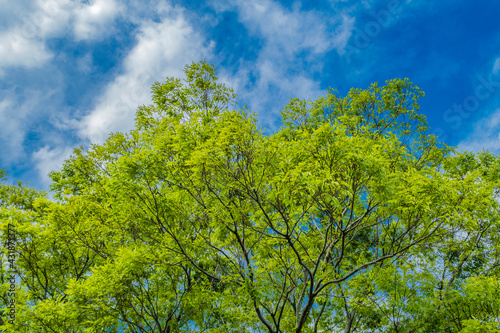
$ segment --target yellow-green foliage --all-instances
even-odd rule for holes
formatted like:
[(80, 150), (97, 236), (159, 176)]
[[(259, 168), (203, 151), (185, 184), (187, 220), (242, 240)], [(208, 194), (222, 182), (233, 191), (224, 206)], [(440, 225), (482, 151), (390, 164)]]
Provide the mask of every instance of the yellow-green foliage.
[[(235, 92), (218, 82), (214, 68), (204, 61), (185, 66), (186, 81), (174, 78), (152, 85), (153, 104), (138, 108), (134, 130), (129, 133), (113, 133), (104, 144), (76, 150), (60, 171), (51, 172), (53, 201), (45, 194), (21, 184), (0, 186), (0, 229), (4, 245), (9, 226), (15, 226), (17, 251), (16, 322), (2, 326), (9, 332), (464, 332), (499, 331), (499, 291), (500, 240), (498, 212), (499, 158), (491, 153), (458, 153), (427, 134), (427, 125), (417, 103), (424, 93), (407, 79), (390, 80), (383, 86), (374, 83), (369, 89), (353, 89), (343, 98), (333, 90), (314, 101), (292, 99), (282, 112), (283, 127), (271, 135), (264, 135), (257, 125), (256, 115), (244, 110), (234, 110)], [(0, 309), (6, 310), (8, 282), (3, 279)], [(0, 273), (5, 277), (9, 268), (3, 265)]]

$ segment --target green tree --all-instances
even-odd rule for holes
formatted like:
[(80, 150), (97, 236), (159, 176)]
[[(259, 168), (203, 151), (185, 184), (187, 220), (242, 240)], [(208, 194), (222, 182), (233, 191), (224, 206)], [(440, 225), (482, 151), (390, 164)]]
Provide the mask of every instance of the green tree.
[(138, 108), (135, 129), (128, 133), (113, 133), (103, 145), (92, 145), (88, 150), (76, 149), (60, 171), (51, 173), (54, 200), (49, 200), (45, 194), (22, 186), (2, 186), (1, 228), (4, 239), (8, 224), (15, 225), (17, 233), (19, 277), (16, 323), (3, 326), (18, 332), (418, 332), (441, 331), (460, 332), (499, 329), (498, 302), (499, 291), (498, 204), (499, 158), (489, 153), (457, 153), (428, 134), (425, 117), (417, 112), (423, 92), (406, 79), (389, 80), (384, 86), (372, 85), (368, 90), (353, 89), (343, 98), (333, 90), (314, 101), (292, 99), (282, 112), (283, 127), (271, 135), (263, 135), (252, 112), (233, 109), (235, 98), (233, 91), (218, 82), (214, 68), (204, 61), (185, 66), (186, 82), (174, 78), (152, 85), (153, 104)]

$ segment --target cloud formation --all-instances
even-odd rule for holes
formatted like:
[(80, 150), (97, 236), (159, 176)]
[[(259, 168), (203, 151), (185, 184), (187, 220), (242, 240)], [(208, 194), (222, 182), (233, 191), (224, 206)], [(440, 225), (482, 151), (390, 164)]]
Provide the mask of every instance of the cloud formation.
[(51, 171), (59, 170), (62, 166), (65, 160), (69, 158), (73, 151), (72, 147), (59, 146), (52, 148), (48, 146), (44, 146), (44, 147), (34, 152), (32, 157), (38, 173), (41, 179), (41, 182), (47, 186), (50, 184), (50, 177), (48, 176)]
[(267, 47), (272, 46), (273, 50), (284, 54), (293, 54), (308, 49), (314, 54), (324, 53), (334, 48), (341, 51), (345, 46), (350, 36), (354, 19), (346, 14), (334, 16), (315, 11), (306, 11), (297, 6), (290, 10), (277, 2), (269, 0), (258, 0), (250, 2), (242, 1), (236, 2), (240, 20), (247, 28), (251, 32), (265, 39)]
[(9, 19), (11, 24), (8, 29), (0, 30), (0, 69), (8, 67), (38, 68), (53, 58), (54, 52), (50, 51), (46, 44), (48, 39), (65, 36), (70, 30), (76, 40), (86, 40), (99, 39), (112, 32), (112, 23), (123, 8), (114, 0), (96, 0), (92, 3), (84, 3), (68, 0), (38, 0), (25, 4), (27, 8), (19, 8), (15, 5), (6, 5), (5, 10), (11, 14)]
[(82, 138), (94, 143), (102, 143), (110, 132), (130, 130), (133, 126), (135, 112), (138, 106), (150, 103), (150, 87), (156, 81), (162, 81), (168, 76), (181, 76), (185, 64), (210, 55), (210, 43), (207, 44), (203, 37), (188, 22), (179, 8), (170, 7), (164, 8), (166, 17), (159, 22), (149, 20), (142, 23), (137, 33), (137, 42), (124, 59), (122, 74), (118, 75), (105, 89), (103, 94), (98, 97), (96, 106), (82, 120), (78, 126), (79, 134)]
[(91, 4), (81, 4), (75, 9), (74, 14), (75, 18), (74, 29), (76, 40), (100, 39), (112, 32), (111, 25), (117, 15), (122, 11), (122, 7), (114, 0), (97, 0)]
[[(333, 15), (329, 15), (313, 10), (302, 10), (300, 5), (295, 5), (290, 9), (275, 1), (269, 0), (257, 0), (252, 2), (238, 1), (234, 7), (224, 7), (225, 10), (236, 10), (240, 21), (252, 35), (260, 39), (263, 44), (254, 61), (243, 61), (231, 79), (229, 72), (223, 73), (224, 79), (235, 87), (242, 100), (254, 111), (258, 112), (261, 125), (275, 129), (275, 123), (278, 116), (278, 112), (288, 101), (292, 96), (310, 100), (326, 92), (320, 87), (321, 83), (313, 78), (315, 74), (323, 70), (323, 59), (328, 52), (335, 50), (341, 54), (351, 35), (354, 22), (354, 18), (343, 12)], [(256, 80), (248, 87), (248, 82), (251, 82), (250, 73)], [(242, 89), (242, 82), (247, 82), (247, 89)]]
[(0, 32), (0, 69), (10, 67), (16, 67), (35, 68), (41, 66), (52, 58), (52, 53), (46, 47), (44, 42), (37, 39), (28, 39), (24, 37), (19, 29), (13, 29), (5, 32)]

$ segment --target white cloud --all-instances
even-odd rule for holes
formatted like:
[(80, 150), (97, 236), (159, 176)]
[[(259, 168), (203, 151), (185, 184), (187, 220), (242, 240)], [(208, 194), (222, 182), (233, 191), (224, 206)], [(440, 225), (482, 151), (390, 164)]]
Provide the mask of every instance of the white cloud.
[[(26, 124), (28, 123), (29, 116), (37, 104), (41, 102), (40, 96), (35, 92), (30, 92), (31, 96), (21, 104), (16, 102), (15, 99), (7, 98), (0, 100), (0, 124), (2, 124), (2, 129), (0, 132), (0, 141), (2, 144), (2, 148), (0, 151), (0, 159), (4, 165), (8, 165), (17, 161), (26, 156), (23, 143), (25, 139), (27, 128)], [(14, 95), (14, 91), (3, 91), (10, 95)]]
[(75, 10), (75, 22), (74, 29), (76, 40), (89, 39), (99, 39), (101, 36), (109, 34), (111, 29), (110, 26), (113, 21), (122, 9), (122, 7), (114, 0), (95, 0), (95, 2), (91, 4), (82, 5)]
[(468, 137), (458, 144), (459, 148), (463, 150), (478, 152), (485, 149), (495, 153), (500, 153), (500, 108), (494, 111), (490, 116), (481, 120), (474, 124), (473, 131)]
[(250, 31), (264, 37), (267, 41), (269, 45), (273, 45), (276, 51), (290, 54), (306, 49), (314, 53), (323, 53), (333, 48), (340, 50), (344, 48), (349, 38), (353, 26), (354, 20), (346, 15), (341, 15), (333, 17), (314, 11), (302, 11), (297, 6), (292, 10), (288, 10), (278, 3), (270, 0), (256, 0), (251, 2), (243, 1), (238, 2), (238, 9), (240, 20), (247, 28)]
[[(236, 7), (239, 18), (249, 32), (263, 40), (263, 46), (260, 50), (255, 61), (242, 62), (234, 75), (224, 71), (223, 76), (225, 82), (232, 83), (241, 100), (248, 104), (249, 108), (259, 114), (259, 122), (264, 126), (273, 128), (275, 122), (279, 116), (278, 112), (286, 105), (291, 97), (296, 97), (304, 99), (313, 99), (324, 93), (320, 86), (320, 82), (313, 79), (314, 74), (322, 71), (326, 53), (334, 49), (341, 54), (351, 35), (355, 19), (342, 12), (335, 16), (327, 16), (322, 13), (314, 11), (305, 11), (296, 5), (291, 9), (285, 8), (280, 4), (271, 0), (257, 0), (250, 2), (238, 1)], [(242, 84), (250, 81), (250, 73), (256, 80), (251, 86)], [(233, 10), (231, 6), (219, 6), (219, 10)]]
[(19, 30), (11, 30), (6, 32), (0, 33), (0, 68), (4, 68), (13, 66), (18, 67), (32, 68), (40, 66), (52, 58), (52, 53), (46, 49), (45, 45), (43, 42), (33, 38), (32, 40), (24, 38)]
[(69, 0), (38, 0), (36, 1), (13, 4), (9, 4), (6, 9), (9, 14), (9, 22), (8, 29), (0, 32), (0, 68), (4, 67), (18, 67), (33, 68), (42, 66), (54, 56), (46, 47), (45, 40), (48, 38), (61, 35), (65, 30), (65, 26), (69, 23), (71, 6), (75, 3)]
[(0, 124), (2, 124), (2, 129), (0, 132), (0, 142), (3, 146), (0, 150), (0, 162), (4, 167), (19, 166), (29, 166), (30, 161), (26, 158), (32, 147), (33, 140), (57, 142), (64, 144), (64, 140), (58, 140), (57, 134), (48, 132), (47, 128), (43, 124), (44, 120), (48, 114), (56, 114), (56, 110), (50, 106), (56, 92), (57, 91), (48, 87), (45, 91), (41, 91), (29, 88), (24, 88), (23, 91), (18, 91), (17, 87), (10, 89), (1, 91), (3, 95), (10, 96), (2, 100), (0, 98)]
[(60, 170), (64, 162), (73, 152), (73, 148), (60, 146), (52, 149), (48, 146), (44, 146), (44, 147), (33, 153), (33, 160), (36, 166), (40, 178), (45, 186), (49, 185), (51, 181), (48, 175), (51, 171), (55, 171)]
[(144, 22), (140, 28), (137, 38), (137, 43), (126, 57), (123, 64), (123, 74), (119, 75), (107, 86), (103, 95), (99, 98), (96, 106), (87, 116), (83, 118), (79, 126), (79, 133), (81, 137), (96, 143), (103, 142), (110, 132), (127, 131), (132, 128), (136, 110), (138, 106), (150, 103), (150, 87), (156, 81), (163, 81), (166, 76), (182, 76), (182, 70), (185, 64), (195, 61), (208, 56), (211, 47), (204, 46), (204, 40), (193, 29), (185, 19), (181, 10), (174, 8), (169, 8), (169, 17), (165, 17), (162, 22)]
[(351, 37), (355, 21), (355, 18), (350, 16), (346, 14), (342, 14), (341, 17), (342, 23), (335, 29), (335, 33), (331, 37), (333, 40), (333, 44), (340, 54), (342, 55), (346, 46), (348, 42)]
[(21, 2), (5, 6), (5, 10), (8, 14), (9, 25), (7, 30), (0, 32), (0, 68), (4, 67), (21, 67), (32, 68), (41, 66), (51, 59), (53, 55), (47, 48), (45, 44), (45, 38), (53, 36), (56, 31), (62, 31), (63, 25), (67, 23), (68, 19), (65, 8), (69, 0), (50, 0), (46, 1), (38, 0), (34, 2)]
[(96, 0), (89, 3), (82, 3), (78, 1), (70, 0), (36, 0), (36, 8), (32, 13), (27, 15), (23, 20), (23, 27), (27, 32), (31, 31), (33, 35), (45, 38), (60, 36), (72, 31), (76, 40), (80, 40), (99, 39), (109, 34), (112, 30), (112, 24), (117, 15), (122, 11), (122, 6), (114, 0)]
[(57, 37), (67, 33), (69, 24), (71, 24), (73, 13), (76, 8), (76, 2), (69, 0), (36, 0), (36, 8), (33, 12), (26, 15), (23, 19), (22, 25), (25, 32), (25, 37), (28, 38), (35, 37), (44, 38)]
[(0, 32), (0, 68), (13, 67), (21, 67), (32, 68), (42, 66), (53, 57), (52, 51), (48, 50), (45, 41), (49, 38), (64, 36), (72, 31), (76, 40), (91, 39), (98, 39), (109, 34), (112, 23), (122, 7), (114, 0), (97, 0), (91, 4), (80, 4), (71, 0), (37, 0), (31, 4), (25, 3), (23, 8), (11, 6), (14, 11), (23, 14), (19, 15), (11, 13), (9, 21), (9, 29)]
[(110, 25), (122, 8), (113, 0), (97, 0), (92, 4), (82, 4), (69, 0), (37, 0), (32, 4), (32, 8), (28, 8), (30, 4), (25, 4), (24, 12), (14, 6), (15, 11), (24, 13), (20, 15), (11, 14), (15, 19), (10, 19), (9, 29), (0, 32), (0, 68), (13, 67), (20, 67), (33, 68), (42, 66), (53, 57), (52, 51), (48, 50), (45, 41), (49, 38), (62, 36), (68, 34), (68, 31), (73, 31), (76, 40), (89, 39), (98, 39), (111, 31)]

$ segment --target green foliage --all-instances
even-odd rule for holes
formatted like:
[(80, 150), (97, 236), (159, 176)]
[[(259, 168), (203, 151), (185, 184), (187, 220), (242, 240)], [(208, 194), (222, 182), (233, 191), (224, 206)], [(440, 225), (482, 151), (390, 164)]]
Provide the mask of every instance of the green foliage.
[[(368, 89), (352, 89), (345, 98), (332, 91), (314, 101), (292, 99), (282, 112), (283, 128), (267, 137), (257, 127), (255, 114), (233, 109), (235, 93), (217, 81), (215, 69), (204, 61), (185, 66), (186, 81), (174, 78), (152, 85), (153, 104), (137, 109), (135, 129), (129, 133), (113, 133), (104, 144), (76, 150), (59, 171), (51, 172), (53, 201), (46, 194), (23, 186), (0, 186), (0, 226), (4, 245), (9, 225), (16, 226), (19, 284), (17, 291), (16, 323), (2, 327), (11, 332), (450, 332), (498, 331), (500, 246), (498, 206), (500, 159), (491, 153), (458, 153), (427, 134), (427, 125), (417, 103), (424, 93), (406, 79), (389, 80), (384, 86), (373, 85)], [(8, 282), (2, 281), (2, 291), (8, 290)], [(2, 295), (3, 308), (9, 299)]]

